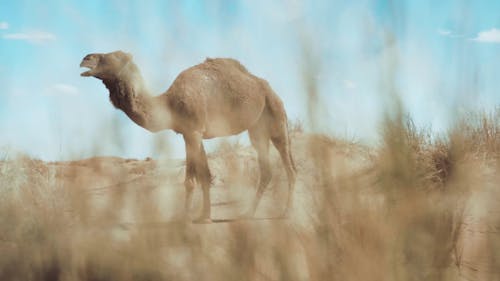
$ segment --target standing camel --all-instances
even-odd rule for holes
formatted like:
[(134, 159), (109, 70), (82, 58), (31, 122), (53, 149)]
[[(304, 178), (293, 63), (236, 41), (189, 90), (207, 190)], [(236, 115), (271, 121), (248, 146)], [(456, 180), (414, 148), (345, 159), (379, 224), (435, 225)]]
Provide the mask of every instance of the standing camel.
[(201, 184), (203, 191), (203, 212), (196, 222), (211, 223), (210, 188), (212, 178), (202, 140), (218, 137), (235, 135), (247, 130), (252, 144), (257, 151), (260, 170), (260, 177), (255, 198), (247, 215), (253, 216), (262, 195), (272, 176), (268, 154), (270, 140), (279, 152), (287, 173), (289, 191), (284, 215), (287, 215), (292, 205), (296, 173), (291, 153), (287, 124), (287, 116), (282, 102), (266, 81), (249, 73), (246, 68), (234, 59), (208, 58), (202, 63), (189, 68), (180, 73), (166, 92), (158, 96), (152, 96), (147, 90), (140, 72), (130, 54), (120, 51), (103, 54), (90, 54), (84, 57), (79, 67), (90, 68), (80, 76), (92, 76), (101, 80), (109, 91), (110, 102), (117, 108), (121, 110), (138, 125), (152, 132), (169, 129), (183, 135), (186, 149), (185, 198), (185, 208), (186, 214), (191, 204), (192, 193), (196, 183)]

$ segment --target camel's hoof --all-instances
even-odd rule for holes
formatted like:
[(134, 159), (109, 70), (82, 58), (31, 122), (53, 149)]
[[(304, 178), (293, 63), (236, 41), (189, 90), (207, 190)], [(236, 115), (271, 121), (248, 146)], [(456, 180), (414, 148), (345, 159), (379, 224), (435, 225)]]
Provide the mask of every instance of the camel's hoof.
[(212, 222), (211, 218), (200, 217), (200, 218), (193, 220), (193, 223), (198, 224), (208, 224), (212, 223)]

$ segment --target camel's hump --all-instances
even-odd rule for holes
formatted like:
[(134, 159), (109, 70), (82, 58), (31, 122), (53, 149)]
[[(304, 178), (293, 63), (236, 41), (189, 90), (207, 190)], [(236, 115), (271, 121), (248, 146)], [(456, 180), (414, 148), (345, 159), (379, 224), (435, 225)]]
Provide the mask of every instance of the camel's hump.
[(216, 66), (220, 66), (224, 67), (225, 65), (238, 68), (240, 70), (244, 72), (248, 72), (248, 71), (238, 60), (230, 58), (209, 58), (207, 57), (204, 63), (209, 65)]

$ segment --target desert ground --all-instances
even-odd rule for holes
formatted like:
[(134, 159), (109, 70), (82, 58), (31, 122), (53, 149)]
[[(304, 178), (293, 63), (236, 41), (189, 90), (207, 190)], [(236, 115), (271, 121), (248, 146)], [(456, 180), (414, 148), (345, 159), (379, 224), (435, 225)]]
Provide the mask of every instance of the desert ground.
[(289, 218), (278, 216), (284, 207), (287, 192), (286, 175), (276, 150), (271, 148), (273, 178), (253, 219), (239, 219), (254, 197), (259, 172), (255, 152), (251, 146), (225, 142), (207, 156), (214, 178), (211, 190), (213, 224), (195, 224), (191, 220), (202, 211), (201, 188), (196, 189), (191, 210), (187, 215), (183, 212), (185, 160), (171, 160), (167, 155), (139, 160), (102, 156), (68, 162), (45, 162), (4, 150), (0, 169), (0, 280), (498, 280), (500, 276), (500, 194), (499, 183), (500, 121), (498, 113), (470, 116), (446, 137), (434, 139), (404, 118), (385, 123), (382, 144), (372, 147), (328, 136), (303, 132), (300, 125), (291, 127), (292, 152), (298, 169), (294, 206)]

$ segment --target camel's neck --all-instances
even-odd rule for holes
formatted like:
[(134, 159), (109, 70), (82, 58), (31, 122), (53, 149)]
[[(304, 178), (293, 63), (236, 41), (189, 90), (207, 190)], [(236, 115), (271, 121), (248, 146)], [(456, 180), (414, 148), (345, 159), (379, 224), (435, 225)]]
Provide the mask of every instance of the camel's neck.
[(127, 116), (140, 126), (150, 131), (155, 132), (161, 130), (170, 128), (170, 115), (166, 104), (162, 105), (157, 102), (157, 98), (150, 95), (146, 89), (140, 75), (129, 79), (117, 80), (103, 80), (103, 82), (108, 89), (110, 94), (110, 100), (113, 105), (127, 114)]

